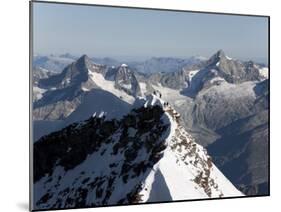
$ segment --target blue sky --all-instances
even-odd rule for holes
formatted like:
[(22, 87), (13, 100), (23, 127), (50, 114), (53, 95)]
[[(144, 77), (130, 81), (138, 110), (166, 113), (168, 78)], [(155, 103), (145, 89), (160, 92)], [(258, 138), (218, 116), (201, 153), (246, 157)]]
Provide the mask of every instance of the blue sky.
[(189, 56), (200, 55), (208, 57), (214, 53), (219, 49), (223, 49), (231, 57), (243, 59), (252, 59), (264, 61), (267, 59), (268, 51), (268, 25), (267, 18), (259, 17), (224, 15), (180, 12), (172, 12), (152, 10), (117, 8), (43, 3), (36, 2), (33, 11), (34, 52), (40, 54), (54, 54), (71, 53), (76, 55), (87, 54), (90, 56), (102, 57), (107, 56), (109, 57), (135, 59), (156, 56), (189, 57)]

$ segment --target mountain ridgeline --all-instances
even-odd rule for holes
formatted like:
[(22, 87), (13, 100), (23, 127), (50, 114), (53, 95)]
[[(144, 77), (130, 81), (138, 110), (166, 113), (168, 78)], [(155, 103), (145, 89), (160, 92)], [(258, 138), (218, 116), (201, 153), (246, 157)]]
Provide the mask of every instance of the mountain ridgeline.
[[(188, 59), (166, 58), (155, 58), (142, 62), (121, 63), (110, 58), (99, 59), (86, 56), (76, 58), (66, 54), (59, 57), (54, 56), (41, 59), (34, 64), (33, 77), (34, 179), (34, 203), (36, 208), (50, 208), (79, 207), (179, 200), (248, 195), (267, 195), (269, 190), (268, 185), (268, 131), (269, 89), (268, 68), (264, 65), (249, 61), (242, 61), (231, 58), (220, 50), (208, 59), (197, 57)], [(65, 66), (58, 72), (61, 60)], [(56, 64), (55, 70), (51, 65)]]
[(244, 195), (234, 187), (212, 162), (211, 157), (207, 155), (206, 149), (196, 143), (180, 124), (180, 115), (169, 105), (164, 102), (157, 96), (150, 95), (144, 98), (138, 98), (130, 112), (119, 120), (113, 119), (107, 120), (105, 115), (93, 116), (85, 121), (72, 124), (60, 131), (52, 133), (39, 139), (34, 145), (34, 167), (35, 207), (43, 209), (54, 208), (90, 207), (94, 206), (169, 201), (175, 200), (239, 196)]

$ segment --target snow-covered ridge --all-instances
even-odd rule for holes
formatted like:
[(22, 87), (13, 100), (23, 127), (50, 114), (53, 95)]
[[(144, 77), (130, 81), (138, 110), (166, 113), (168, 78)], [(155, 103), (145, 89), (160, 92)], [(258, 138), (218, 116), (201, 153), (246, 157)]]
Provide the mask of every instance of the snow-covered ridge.
[[(164, 201), (233, 196), (238, 196), (242, 195), (221, 173), (214, 165), (203, 147), (195, 143), (193, 139), (180, 124), (180, 115), (166, 102), (161, 99), (161, 93), (155, 92), (149, 96), (137, 98), (132, 111), (120, 120), (106, 120), (106, 113), (95, 114), (88, 120), (73, 124), (59, 132), (44, 137), (36, 143), (35, 159), (38, 163), (35, 172), (35, 201), (36, 207), (41, 209), (114, 204), (122, 204), (146, 202), (160, 202)], [(44, 156), (54, 148), (58, 152), (48, 159), (49, 163), (45, 167)], [(61, 138), (63, 142), (56, 148), (57, 142), (52, 141)]]
[[(167, 147), (164, 152), (163, 158), (155, 165), (143, 184), (140, 194), (143, 197), (142, 202), (153, 201), (151, 202), (159, 201), (159, 195), (166, 200), (201, 199), (199, 198), (213, 198), (229, 196), (239, 196), (244, 195), (234, 187), (231, 183), (215, 166), (212, 162), (211, 158), (207, 153), (206, 149), (196, 143), (192, 137), (185, 130), (180, 124), (180, 114), (175, 111), (168, 103), (165, 103), (154, 95), (149, 97), (147, 103), (151, 102), (151, 105), (162, 105), (164, 109), (165, 113), (162, 118), (164, 122), (169, 123), (170, 130), (165, 140)], [(166, 193), (163, 193), (163, 187), (167, 187)]]

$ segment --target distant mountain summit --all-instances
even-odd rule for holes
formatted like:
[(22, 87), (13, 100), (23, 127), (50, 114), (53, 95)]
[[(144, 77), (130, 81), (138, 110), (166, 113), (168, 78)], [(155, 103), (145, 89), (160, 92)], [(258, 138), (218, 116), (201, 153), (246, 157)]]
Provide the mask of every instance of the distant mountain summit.
[(127, 64), (121, 64), (117, 69), (115, 77), (115, 84), (116, 88), (123, 90), (130, 95), (135, 96), (133, 97), (141, 96), (141, 93), (140, 86), (136, 77), (133, 71), (129, 68)]
[[(121, 111), (127, 111), (128, 105), (133, 103), (135, 98), (140, 95), (140, 86), (133, 72), (128, 67), (124, 65), (114, 68), (94, 63), (87, 55), (83, 55), (76, 61), (67, 66), (61, 73), (53, 75), (47, 78), (38, 79), (36, 90), (36, 98), (34, 104), (33, 116), (34, 120), (41, 120), (52, 121), (61, 120), (63, 121), (58, 128), (82, 119), (93, 113), (103, 111), (102, 106), (106, 109), (109, 116), (115, 115), (116, 117), (124, 113)], [(47, 125), (40, 125), (42, 129), (46, 127), (46, 130), (41, 130), (41, 133), (36, 136), (36, 138), (41, 137), (45, 132), (49, 132), (48, 128), (49, 124)], [(108, 107), (102, 102), (106, 100), (110, 107)], [(101, 100), (100, 104), (94, 103)], [(110, 101), (115, 102), (115, 104), (111, 104)], [(102, 90), (101, 92), (97, 91), (92, 91), (95, 90)], [(76, 110), (80, 111), (80, 116), (79, 114)]]
[(103, 73), (106, 67), (102, 65), (94, 64), (88, 56), (84, 55), (76, 61), (66, 67), (60, 74), (52, 75), (51, 77), (39, 80), (38, 86), (48, 91), (43, 94), (42, 98), (34, 103), (34, 119), (47, 119), (51, 120), (56, 119), (63, 119), (67, 117), (70, 113), (74, 111), (81, 102), (86, 92), (94, 88), (98, 87), (94, 81), (92, 77), (92, 73)]
[(87, 55), (83, 55), (76, 61), (67, 66), (61, 73), (53, 76), (47, 79), (43, 79), (39, 82), (41, 86), (46, 88), (55, 87), (56, 89), (69, 87), (76, 86), (80, 86), (82, 82), (87, 84), (87, 81), (90, 79), (89, 72), (101, 72), (105, 70), (105, 66), (96, 64), (93, 63)]
[(227, 59), (231, 60), (232, 59), (228, 57), (223, 50), (219, 50), (209, 58), (206, 63), (209, 64), (215, 64), (221, 60), (223, 60)]
[(234, 84), (241, 83), (248, 81), (259, 81), (264, 80), (264, 76), (261, 73), (261, 66), (252, 62), (245, 62), (234, 59), (227, 56), (223, 50), (219, 50), (204, 63), (201, 66), (199, 70), (192, 78), (192, 82), (189, 82), (188, 86), (183, 92), (187, 95), (193, 97), (199, 93), (200, 91), (208, 88), (214, 85), (220, 84), (223, 81)]
[(242, 83), (240, 82), (259, 80), (261, 79), (258, 65), (249, 66), (249, 62), (243, 62), (236, 60), (232, 59), (225, 55), (225, 54), (221, 49), (220, 51), (216, 53), (213, 57), (217, 57), (216, 60), (217, 58), (216, 64), (212, 64), (212, 66), (217, 66), (218, 74), (218, 75), (222, 77), (227, 81), (231, 83)]

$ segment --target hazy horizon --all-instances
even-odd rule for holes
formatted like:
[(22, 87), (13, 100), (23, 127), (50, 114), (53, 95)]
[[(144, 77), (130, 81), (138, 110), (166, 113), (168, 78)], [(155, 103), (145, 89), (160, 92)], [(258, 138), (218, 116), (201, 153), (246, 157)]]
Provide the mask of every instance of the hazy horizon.
[(223, 49), (227, 55), (234, 58), (244, 60), (253, 60), (259, 62), (267, 63), (268, 51), (268, 19), (265, 17), (260, 17), (184, 12), (176, 12), (153, 10), (118, 8), (76, 5), (54, 4), (48, 3), (34, 2), (33, 15), (33, 43), (34, 53), (42, 55), (48, 55), (53, 54), (58, 55), (68, 53), (78, 56), (83, 54), (87, 54), (91, 57), (108, 57), (120, 60), (144, 60), (153, 57), (166, 57), (187, 58), (193, 56), (202, 56), (208, 58), (218, 50)]
[[(212, 55), (216, 53), (216, 52), (208, 56), (200, 55), (192, 55), (184, 57), (168, 56), (150, 56), (144, 57), (146, 56), (141, 57), (127, 56), (107, 56), (105, 55), (97, 56), (89, 54), (80, 54), (65, 52), (66, 53), (56, 54), (51, 54), (53, 53), (48, 54), (38, 53), (34, 53), (34, 56), (51, 56), (58, 57), (68, 54), (74, 57), (77, 59), (84, 55), (86, 55), (91, 58), (95, 58), (99, 59), (108, 58), (116, 60), (121, 63), (124, 62), (142, 62), (149, 59), (154, 58), (169, 58), (184, 59), (188, 59), (192, 57), (202, 57), (206, 59), (209, 59)], [(232, 59), (237, 59), (243, 61), (253, 61), (259, 63), (267, 64), (268, 63), (267, 58), (234, 58)], [(230, 57), (232, 55), (227, 54), (227, 52), (226, 51), (226, 55)]]

